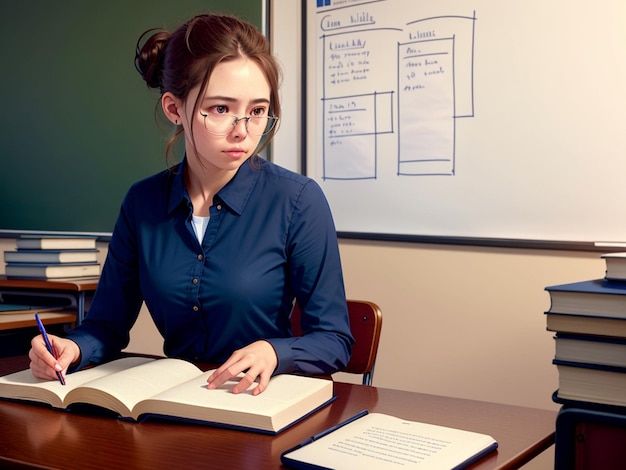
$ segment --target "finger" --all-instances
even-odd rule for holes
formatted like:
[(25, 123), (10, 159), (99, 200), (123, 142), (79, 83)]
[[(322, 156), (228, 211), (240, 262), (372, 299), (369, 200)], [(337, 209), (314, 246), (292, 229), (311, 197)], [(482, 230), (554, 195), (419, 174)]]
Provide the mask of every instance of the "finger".
[(56, 379), (56, 373), (54, 369), (40, 359), (36, 357), (30, 362), (30, 368), (32, 372), (34, 377), (45, 380), (52, 379)]
[(215, 381), (225, 373), (228, 373), (228, 370), (230, 366), (229, 362), (225, 362), (224, 364), (212, 372), (212, 374), (208, 377), (207, 382), (211, 383)]
[(61, 366), (64, 371), (67, 369), (78, 360), (80, 359), (80, 351), (73, 347), (74, 343), (70, 341), (65, 341), (62, 343), (53, 343), (53, 348), (57, 347), (56, 348), (57, 355), (57, 363), (61, 365)]
[[(235, 366), (240, 359), (239, 351), (235, 351), (223, 364), (212, 373), (208, 379), (209, 382), (212, 382), (217, 379), (217, 377), (221, 376), (225, 373), (230, 373), (231, 369)], [(242, 369), (231, 375), (225, 380), (228, 380), (243, 370)]]
[(215, 389), (217, 388), (227, 381), (230, 377), (224, 372), (220, 373), (216, 370), (211, 374), (207, 380), (208, 385), (207, 386), (208, 389)]
[(232, 393), (237, 394), (245, 391), (249, 389), (252, 384), (256, 381), (258, 374), (248, 371), (241, 379), (232, 389)]
[(258, 386), (253, 389), (252, 392), (253, 395), (256, 396), (265, 391), (268, 385), (271, 377), (271, 374), (262, 373), (259, 377), (259, 382)]
[(229, 367), (222, 367), (214, 372), (207, 380), (209, 389), (214, 389), (222, 385), (233, 378), (240, 374), (244, 369), (239, 363), (235, 363)]
[[(55, 357), (48, 351), (42, 336), (40, 335), (31, 340), (31, 351), (29, 351), (29, 357), (31, 360), (31, 369), (35, 377), (43, 379), (56, 379), (57, 377), (56, 373), (63, 371), (63, 367), (59, 363)], [(49, 341), (54, 341), (54, 337), (52, 336)]]
[[(57, 360), (47, 349), (43, 337), (40, 335), (31, 340), (31, 344), (32, 348), (37, 358), (42, 362), (46, 364), (50, 367), (54, 369), (58, 365)], [(52, 342), (53, 340), (51, 337), (50, 339)]]
[(48, 353), (42, 336), (40, 335), (39, 335), (34, 337), (31, 341), (31, 347), (34, 354), (38, 357), (43, 357), (44, 353)]

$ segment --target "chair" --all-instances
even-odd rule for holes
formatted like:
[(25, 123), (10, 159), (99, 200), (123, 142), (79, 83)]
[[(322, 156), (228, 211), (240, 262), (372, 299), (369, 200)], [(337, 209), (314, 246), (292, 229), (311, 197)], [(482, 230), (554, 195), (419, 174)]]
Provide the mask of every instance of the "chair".
[[(354, 300), (347, 301), (351, 332), (355, 340), (351, 357), (345, 368), (340, 371), (363, 375), (362, 381), (363, 385), (372, 385), (374, 371), (382, 325), (382, 313), (378, 305), (370, 301)], [(291, 317), (292, 329), (294, 336), (301, 336), (302, 332), (300, 324), (301, 312), (296, 302)]]

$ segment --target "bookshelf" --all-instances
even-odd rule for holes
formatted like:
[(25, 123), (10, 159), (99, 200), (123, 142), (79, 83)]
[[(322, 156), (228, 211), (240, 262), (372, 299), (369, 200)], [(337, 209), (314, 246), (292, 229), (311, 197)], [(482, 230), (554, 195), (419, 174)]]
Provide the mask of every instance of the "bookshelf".
[(77, 323), (80, 324), (85, 317), (87, 306), (94, 294), (99, 280), (99, 278), (80, 278), (56, 280), (12, 279), (8, 279), (4, 276), (0, 276), (0, 300), (5, 295), (9, 294), (26, 298), (36, 298), (40, 300), (45, 298), (66, 299), (68, 304), (66, 308), (71, 308), (76, 309)]

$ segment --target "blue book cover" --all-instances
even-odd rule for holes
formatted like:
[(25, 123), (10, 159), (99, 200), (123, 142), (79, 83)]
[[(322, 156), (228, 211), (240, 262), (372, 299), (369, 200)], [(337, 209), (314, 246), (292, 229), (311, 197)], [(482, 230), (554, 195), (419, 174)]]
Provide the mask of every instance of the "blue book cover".
[(550, 286), (544, 289), (549, 292), (551, 304), (547, 313), (555, 313), (586, 316), (600, 316), (612, 318), (626, 318), (626, 282), (610, 281), (603, 278), (572, 283)]
[(626, 295), (626, 282), (613, 281), (602, 278), (600, 279), (588, 280), (545, 287), (545, 290), (551, 293), (561, 292), (570, 293), (595, 294), (599, 294)]

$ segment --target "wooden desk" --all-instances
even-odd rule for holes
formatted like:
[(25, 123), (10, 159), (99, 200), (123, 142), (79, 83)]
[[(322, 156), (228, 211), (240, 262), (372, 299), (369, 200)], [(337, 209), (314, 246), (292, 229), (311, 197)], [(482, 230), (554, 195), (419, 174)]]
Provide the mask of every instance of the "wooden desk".
[(69, 295), (76, 301), (77, 317), (77, 323), (80, 324), (84, 318), (86, 311), (86, 298), (87, 294), (93, 295), (97, 287), (99, 278), (79, 278), (50, 280), (10, 279), (0, 276), (0, 293), (12, 292), (25, 293), (31, 292), (36, 293), (49, 293), (54, 294), (61, 293)]
[[(31, 312), (29, 313), (4, 313), (0, 314), (0, 330), (8, 330), (17, 328), (36, 327), (37, 325), (34, 314)], [(54, 312), (47, 312), (39, 313), (40, 318), (45, 325), (60, 324), (69, 324), (74, 325), (77, 318), (75, 311), (59, 310)]]
[[(476, 469), (517, 468), (533, 458), (553, 444), (556, 412), (536, 409), (445, 397), (335, 382), (337, 400), (304, 421), (276, 436), (272, 436), (201, 426), (170, 423), (130, 423), (108, 418), (67, 413), (35, 405), (0, 401), (0, 468), (25, 468), (32, 467), (67, 470), (113, 468), (140, 469), (166, 468), (281, 469), (280, 454), (306, 438), (342, 421), (363, 409), (400, 416), (407, 419), (460, 428), (490, 434), (499, 442), (499, 450), (469, 468)], [(19, 357), (0, 359), (0, 376), (28, 367), (28, 358)]]

